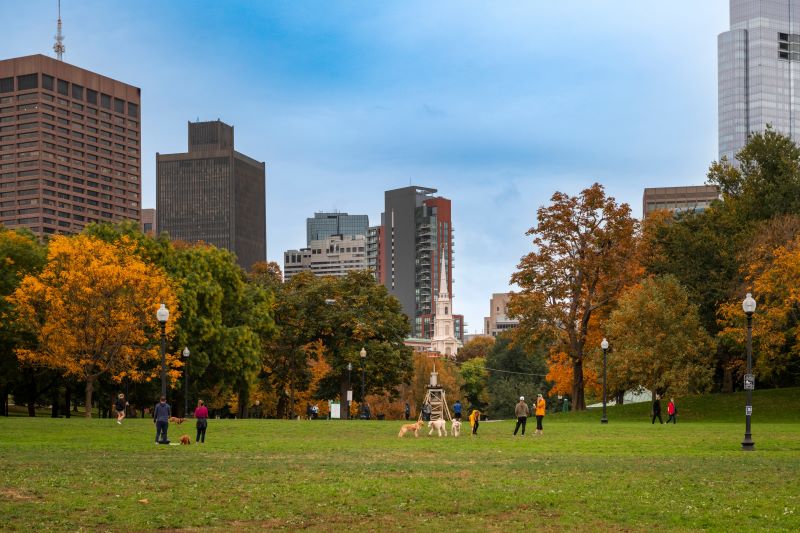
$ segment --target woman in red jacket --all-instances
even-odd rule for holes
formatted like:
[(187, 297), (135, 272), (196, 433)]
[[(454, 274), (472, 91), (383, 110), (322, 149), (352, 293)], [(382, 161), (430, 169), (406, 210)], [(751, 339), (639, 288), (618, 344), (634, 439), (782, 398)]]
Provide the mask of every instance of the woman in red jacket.
[(677, 410), (674, 402), (674, 398), (670, 398), (668, 405), (667, 410), (669, 416), (666, 423), (669, 424), (671, 420), (676, 425), (676, 418)]

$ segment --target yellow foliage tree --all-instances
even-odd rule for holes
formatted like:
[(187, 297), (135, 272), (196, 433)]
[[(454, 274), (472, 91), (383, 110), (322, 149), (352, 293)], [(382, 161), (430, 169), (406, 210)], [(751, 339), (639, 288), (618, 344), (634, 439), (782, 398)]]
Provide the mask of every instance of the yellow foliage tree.
[[(9, 299), (17, 309), (20, 326), (30, 330), (36, 340), (32, 347), (16, 350), (21, 361), (59, 369), (86, 382), (86, 417), (90, 417), (93, 388), (98, 378), (105, 374), (118, 381), (127, 378), (135, 382), (150, 379), (158, 374), (160, 361), (159, 328), (155, 313), (162, 302), (173, 312), (166, 326), (166, 333), (170, 334), (178, 314), (176, 297), (170, 281), (160, 268), (143, 262), (134, 252), (134, 244), (125, 238), (116, 246), (85, 235), (78, 235), (73, 237), (57, 236), (49, 243), (47, 265), (40, 274), (26, 276)], [(170, 353), (170, 377), (174, 382), (180, 375), (180, 357)]]

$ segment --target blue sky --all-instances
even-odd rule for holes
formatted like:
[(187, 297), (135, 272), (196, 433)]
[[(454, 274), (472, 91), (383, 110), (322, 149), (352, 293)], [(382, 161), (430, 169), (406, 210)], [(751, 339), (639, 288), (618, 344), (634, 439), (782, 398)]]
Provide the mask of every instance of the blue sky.
[[(187, 121), (220, 119), (235, 126), (236, 149), (267, 164), (268, 258), (282, 263), (282, 251), (305, 244), (305, 218), (322, 209), (369, 215), (371, 223), (378, 224), (385, 190), (412, 184), (436, 188), (452, 201), (455, 234), (454, 311), (465, 314), (469, 332), (480, 331), (491, 293), (509, 291), (508, 280), (521, 256), (533, 249), (525, 231), (535, 224), (535, 212), (557, 190), (574, 194), (597, 180), (640, 216), (643, 187), (703, 184), (709, 163), (717, 157), (716, 35), (728, 28), (727, 0), (675, 0), (668, 2), (578, 0), (513, 2), (427, 1), (159, 1), (62, 0), (66, 61), (142, 88), (143, 207), (155, 207), (155, 154), (186, 151)], [(42, 53), (52, 55), (57, 0), (0, 1), (0, 58)]]

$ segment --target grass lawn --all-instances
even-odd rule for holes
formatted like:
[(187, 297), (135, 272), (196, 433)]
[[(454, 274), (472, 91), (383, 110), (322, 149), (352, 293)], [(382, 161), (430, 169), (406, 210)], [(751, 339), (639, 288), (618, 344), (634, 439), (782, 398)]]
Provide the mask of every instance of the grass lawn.
[[(0, 529), (27, 531), (55, 530), (136, 531), (159, 529), (250, 531), (274, 529), (322, 531), (394, 531), (399, 529), (441, 531), (650, 531), (654, 530), (765, 531), (800, 531), (800, 390), (755, 391), (753, 429), (757, 452), (739, 451), (744, 429), (744, 396), (739, 394), (681, 399), (678, 425), (650, 425), (647, 404), (609, 408), (609, 425), (599, 425), (600, 411), (546, 416), (544, 436), (534, 438), (531, 421), (526, 438), (512, 438), (513, 421), (482, 422), (477, 439), (464, 432), (460, 438), (414, 437), (397, 438), (400, 421), (350, 421), (211, 420), (205, 445), (155, 446), (152, 422), (128, 418), (121, 427), (112, 420), (57, 419), (12, 417), (0, 420)], [(193, 422), (182, 426), (171, 425), (169, 435), (174, 442), (185, 432), (195, 439)]]

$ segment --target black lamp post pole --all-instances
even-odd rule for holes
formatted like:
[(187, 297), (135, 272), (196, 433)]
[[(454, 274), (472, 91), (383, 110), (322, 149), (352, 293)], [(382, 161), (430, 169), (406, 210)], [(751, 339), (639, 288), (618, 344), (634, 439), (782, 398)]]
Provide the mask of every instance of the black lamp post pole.
[(185, 380), (184, 405), (184, 417), (188, 417), (188, 412), (189, 414), (188, 408), (189, 378), (189, 359), (190, 358), (186, 357), (185, 375), (184, 382)]
[(161, 332), (161, 396), (166, 398), (166, 362), (165, 358), (166, 346), (166, 336), (165, 331), (166, 321), (160, 322)]
[[(746, 403), (746, 428), (744, 438), (742, 442), (742, 451), (754, 451), (754, 442), (751, 435), (752, 390), (752, 388), (746, 385), (746, 392), (747, 396)], [(752, 375), (752, 312), (747, 312), (747, 331), (746, 340), (747, 362), (747, 373), (748, 377)]]
[(347, 397), (345, 402), (346, 406), (346, 415), (345, 419), (350, 419), (350, 397), (352, 396), (351, 373), (352, 367), (352, 363), (348, 363), (347, 367), (348, 371), (348, 384)]
[(608, 422), (606, 413), (607, 395), (606, 381), (607, 371), (607, 348), (603, 348), (603, 411), (601, 420), (601, 424), (607, 424)]
[(361, 398), (362, 402), (361, 407), (361, 418), (364, 419), (366, 418), (366, 411), (365, 406), (366, 408), (365, 389), (365, 357), (362, 357), (362, 373), (361, 394)]

